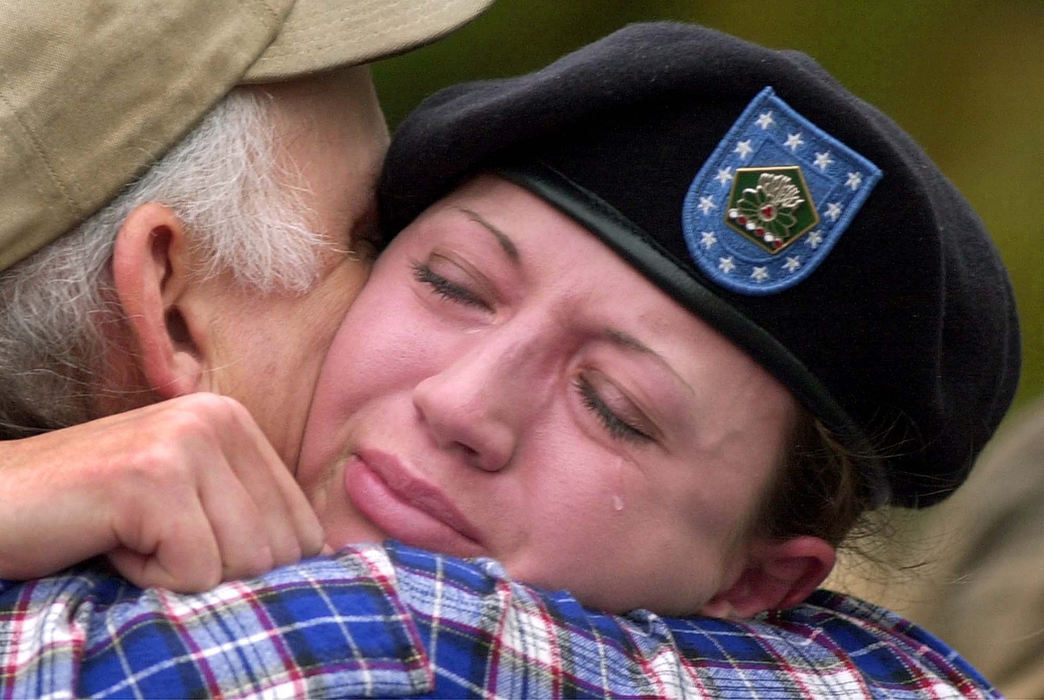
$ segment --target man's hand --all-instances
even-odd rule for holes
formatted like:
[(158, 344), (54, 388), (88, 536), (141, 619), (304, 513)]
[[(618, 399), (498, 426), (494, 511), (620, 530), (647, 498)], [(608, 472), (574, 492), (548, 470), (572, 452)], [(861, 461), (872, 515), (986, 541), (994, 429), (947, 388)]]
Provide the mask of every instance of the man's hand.
[(290, 473), (244, 407), (232, 399), (212, 394), (198, 393), (39, 436), (0, 443), (0, 577), (26, 579), (45, 575), (92, 556), (105, 553), (121, 574), (141, 587), (157, 586), (185, 592), (208, 589), (223, 579), (247, 577), (321, 551), (323, 536), (317, 518)]

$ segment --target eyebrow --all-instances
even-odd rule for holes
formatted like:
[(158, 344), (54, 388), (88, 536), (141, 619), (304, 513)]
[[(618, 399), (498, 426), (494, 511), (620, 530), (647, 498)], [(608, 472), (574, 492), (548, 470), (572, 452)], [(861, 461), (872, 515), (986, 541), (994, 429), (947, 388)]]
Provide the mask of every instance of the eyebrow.
[(615, 328), (607, 327), (604, 331), (604, 337), (615, 345), (640, 352), (648, 355), (655, 359), (667, 369), (691, 394), (695, 395), (695, 389), (681, 376), (664, 356), (646, 345), (633, 336)]
[(636, 338), (628, 334), (613, 328), (606, 328), (604, 333), (607, 339), (618, 345), (637, 350), (644, 353), (654, 355), (662, 360), (663, 358), (658, 353), (647, 346)]
[(520, 255), (516, 246), (507, 234), (502, 231), (476, 212), (470, 209), (459, 207), (458, 209), (463, 213), (467, 215), (469, 219), (480, 225), (493, 235), (511, 262), (517, 266), (520, 262)]

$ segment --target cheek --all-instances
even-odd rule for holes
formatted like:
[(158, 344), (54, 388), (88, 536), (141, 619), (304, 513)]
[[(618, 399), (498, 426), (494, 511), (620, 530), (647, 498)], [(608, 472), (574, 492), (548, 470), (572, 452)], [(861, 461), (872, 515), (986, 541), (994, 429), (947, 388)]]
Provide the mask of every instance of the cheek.
[[(554, 494), (568, 493), (569, 497), (554, 502), (561, 528), (546, 530), (548, 550), (554, 552), (543, 572), (550, 583), (572, 589), (591, 601), (616, 609), (640, 607), (692, 612), (726, 584), (753, 509), (750, 489), (731, 483), (713, 487), (713, 477), (673, 465), (646, 463), (639, 465), (617, 455), (583, 455), (563, 449), (562, 469), (567, 470)], [(551, 513), (543, 513), (544, 521), (552, 520)]]
[(531, 525), (529, 547), (523, 556), (505, 565), (517, 578), (550, 588), (571, 590), (586, 604), (619, 612), (638, 607), (694, 611), (715, 592), (723, 578), (727, 539), (708, 532), (698, 510), (676, 490), (650, 480), (647, 474), (617, 455), (602, 455), (600, 460), (563, 449), (552, 463), (558, 473), (543, 479), (531, 512), (524, 515)]
[(643, 529), (659, 518), (655, 495), (641, 471), (628, 459), (593, 442), (573, 426), (544, 426), (526, 450), (524, 458), (526, 472), (523, 491), (528, 504), (516, 517), (527, 533), (526, 570), (517, 574), (524, 580), (535, 580), (546, 585), (572, 587), (611, 575), (626, 552), (641, 546)]
[(424, 357), (424, 350), (430, 346), (430, 337), (423, 318), (412, 312), (410, 301), (392, 293), (384, 295), (363, 292), (349, 311), (337, 332), (324, 366), (323, 377), (327, 390), (338, 388), (347, 395), (347, 391), (365, 393), (375, 382), (392, 381), (398, 376), (407, 376), (415, 373)]

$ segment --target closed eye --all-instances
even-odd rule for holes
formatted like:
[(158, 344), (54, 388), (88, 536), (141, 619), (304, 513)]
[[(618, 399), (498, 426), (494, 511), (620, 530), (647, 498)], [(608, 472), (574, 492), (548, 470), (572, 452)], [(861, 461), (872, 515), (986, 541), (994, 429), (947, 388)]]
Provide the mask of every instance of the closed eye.
[(617, 415), (607, 404), (588, 380), (581, 375), (574, 381), (574, 385), (580, 396), (583, 405), (597, 417), (612, 438), (642, 444), (653, 442), (653, 438), (634, 425)]
[(413, 276), (419, 282), (428, 286), (435, 295), (453, 302), (490, 311), (492, 311), (491, 306), (481, 297), (466, 287), (450, 280), (434, 272), (428, 263), (416, 262), (413, 265)]

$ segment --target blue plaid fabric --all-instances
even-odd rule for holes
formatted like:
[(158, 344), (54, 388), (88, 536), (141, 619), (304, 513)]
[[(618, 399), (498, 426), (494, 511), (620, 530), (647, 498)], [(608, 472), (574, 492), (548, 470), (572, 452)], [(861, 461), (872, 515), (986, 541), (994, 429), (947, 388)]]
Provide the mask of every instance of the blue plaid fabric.
[(45, 697), (353, 697), (726, 697), (749, 698), (878, 697), (886, 698), (997, 697), (996, 692), (953, 651), (909, 622), (861, 601), (821, 590), (800, 606), (742, 622), (702, 618), (668, 619), (643, 611), (617, 617), (587, 610), (568, 594), (543, 592), (514, 582), (493, 561), (468, 562), (391, 543), (347, 548), (334, 557), (283, 568), (251, 581), (226, 583), (205, 594), (180, 595), (154, 590), (143, 591), (99, 571), (86, 568), (28, 583), (0, 582), (0, 698)]

